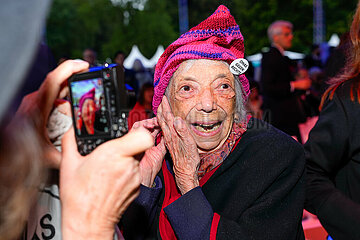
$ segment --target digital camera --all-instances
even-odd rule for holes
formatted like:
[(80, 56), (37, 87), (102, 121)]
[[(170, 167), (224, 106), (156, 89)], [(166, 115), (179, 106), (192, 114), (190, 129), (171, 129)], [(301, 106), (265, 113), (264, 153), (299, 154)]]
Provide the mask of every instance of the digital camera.
[(87, 72), (83, 73), (75, 74), (69, 78), (68, 83), (70, 93), (70, 97), (72, 109), (73, 123), (79, 151), (81, 155), (87, 155), (99, 145), (108, 140), (120, 137), (128, 131), (127, 125), (126, 102), (127, 101), (124, 80), (124, 75), (123, 68), (114, 64), (110, 65), (106, 64), (104, 66), (92, 68)]

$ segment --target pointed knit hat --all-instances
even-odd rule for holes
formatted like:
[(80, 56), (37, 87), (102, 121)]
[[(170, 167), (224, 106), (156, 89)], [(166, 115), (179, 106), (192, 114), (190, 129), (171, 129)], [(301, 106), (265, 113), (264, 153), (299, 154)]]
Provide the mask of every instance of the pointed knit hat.
[(82, 111), (82, 107), (86, 99), (89, 99), (94, 100), (95, 96), (95, 88), (93, 88), (91, 89), (83, 95), (81, 97), (79, 101), (79, 107), (80, 111)]
[[(225, 61), (230, 65), (235, 59), (244, 58), (244, 40), (239, 27), (227, 7), (220, 5), (214, 13), (205, 20), (182, 35), (176, 41), (169, 45), (161, 56), (156, 66), (154, 78), (154, 86), (153, 109), (155, 114), (171, 78), (182, 62), (191, 59), (207, 59)], [(246, 100), (250, 91), (249, 82), (243, 73), (239, 77), (243, 92), (243, 100)]]

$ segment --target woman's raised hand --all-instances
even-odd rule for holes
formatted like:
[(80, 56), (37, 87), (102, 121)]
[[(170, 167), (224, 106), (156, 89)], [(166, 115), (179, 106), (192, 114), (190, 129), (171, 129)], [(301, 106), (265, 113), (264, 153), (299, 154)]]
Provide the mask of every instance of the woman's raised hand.
[(181, 192), (183, 194), (200, 185), (197, 174), (197, 171), (200, 165), (200, 158), (196, 143), (187, 126), (184, 120), (179, 117), (174, 117), (171, 110), (169, 103), (166, 97), (164, 96), (157, 112), (157, 118), (163, 132), (166, 147), (167, 147), (171, 155), (174, 164), (173, 168), (177, 185)]

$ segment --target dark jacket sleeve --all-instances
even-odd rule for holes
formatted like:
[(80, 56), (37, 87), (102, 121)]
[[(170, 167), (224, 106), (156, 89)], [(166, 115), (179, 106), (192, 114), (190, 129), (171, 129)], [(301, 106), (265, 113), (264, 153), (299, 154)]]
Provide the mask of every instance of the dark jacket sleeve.
[(134, 201), (125, 212), (121, 219), (121, 222), (119, 223), (119, 227), (122, 231), (125, 239), (145, 239), (154, 220), (156, 212), (157, 203), (162, 190), (162, 184), (160, 178), (157, 176), (155, 179), (155, 188), (149, 188), (142, 185), (140, 187), (140, 193), (138, 197)]
[(358, 228), (360, 225), (360, 205), (354, 202), (336, 187), (335, 183), (335, 179), (340, 169), (347, 165), (351, 158), (349, 149), (352, 141), (352, 135), (357, 133), (353, 132), (351, 121), (359, 121), (359, 119), (352, 119), (350, 111), (346, 110), (343, 100), (336, 93), (333, 100), (327, 102), (324, 107), (315, 126), (310, 133), (308, 142), (305, 144), (307, 167), (306, 165), (307, 175), (306, 203), (305, 206), (307, 210), (318, 216), (322, 224), (331, 236), (335, 239), (360, 239), (360, 232)]
[(293, 78), (289, 69), (289, 67), (284, 59), (280, 53), (275, 49), (271, 49), (269, 53), (264, 53), (261, 64), (261, 75), (262, 91), (271, 97), (281, 98), (282, 97), (287, 97), (291, 95), (291, 91), (290, 82)]
[(175, 201), (164, 209), (164, 211), (168, 218), (174, 231), (179, 239), (208, 239), (210, 235), (211, 224), (213, 219), (214, 214), (211, 206), (202, 192), (201, 187), (197, 187), (188, 192)]
[[(305, 182), (304, 177), (304, 152), (302, 148), (299, 144), (291, 144), (286, 150), (280, 153), (288, 158), (283, 166), (276, 166), (279, 170), (275, 176), (270, 173), (266, 176), (260, 177), (264, 182), (259, 181), (256, 185), (263, 185), (264, 192), (260, 196), (251, 206), (241, 213), (239, 219), (231, 219), (213, 210), (203, 193), (200, 187), (193, 189), (181, 197), (166, 208), (164, 210), (179, 240), (180, 239), (256, 239), (260, 240), (269, 239), (281, 239), (285, 240), (294, 239), (303, 239), (303, 232), (301, 226), (301, 220), (304, 198), (304, 186)], [(256, 157), (266, 157), (265, 150), (252, 153)], [(268, 171), (271, 172), (270, 168), (274, 168), (274, 164), (269, 161), (270, 165), (265, 167), (264, 172)], [(236, 206), (230, 211), (237, 211)], [(260, 169), (265, 166), (259, 166)], [(239, 202), (243, 199), (237, 199)], [(233, 190), (236, 191), (235, 185)]]

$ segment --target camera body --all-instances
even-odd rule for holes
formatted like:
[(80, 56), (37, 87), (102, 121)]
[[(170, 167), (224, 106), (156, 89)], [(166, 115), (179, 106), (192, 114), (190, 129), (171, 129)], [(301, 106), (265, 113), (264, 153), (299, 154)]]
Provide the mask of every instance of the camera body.
[(87, 155), (99, 145), (108, 140), (120, 137), (128, 132), (126, 113), (126, 93), (124, 81), (124, 70), (115, 64), (110, 65), (106, 64), (102, 67), (89, 68), (89, 72), (75, 74), (69, 78), (68, 83), (70, 93), (73, 121), (78, 148), (81, 155)]

